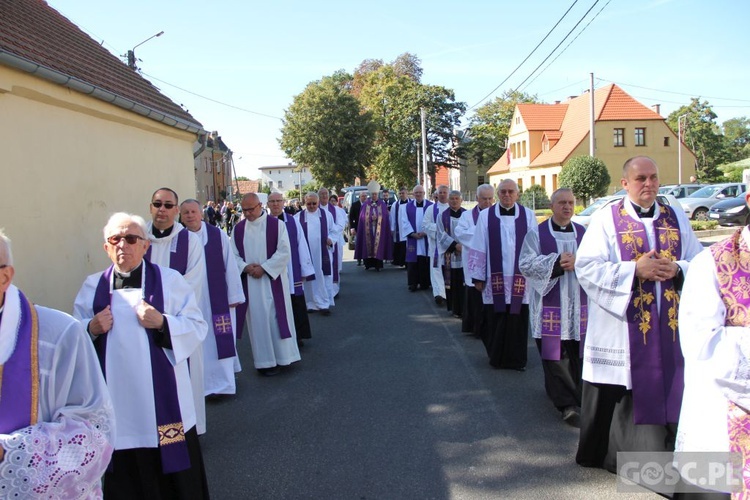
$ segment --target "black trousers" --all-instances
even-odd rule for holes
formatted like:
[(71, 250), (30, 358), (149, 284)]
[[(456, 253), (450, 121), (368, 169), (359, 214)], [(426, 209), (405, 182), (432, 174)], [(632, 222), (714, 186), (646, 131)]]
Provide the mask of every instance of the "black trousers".
[(464, 288), (465, 286), (463, 268), (450, 268), (450, 286), (446, 288), (446, 303), (448, 311), (451, 311), (455, 316), (462, 317), (464, 310), (464, 299), (465, 295)]
[(483, 306), (481, 293), (473, 286), (464, 285), (464, 312), (462, 316), (462, 332), (467, 333), (473, 333), (475, 337), (480, 337), (480, 330), (482, 322), (482, 310)]
[(392, 264), (398, 266), (402, 267), (406, 265), (406, 260), (405, 262), (406, 254), (406, 242), (399, 241), (394, 243)]
[(311, 331), (305, 298), (304, 295), (297, 295), (291, 294), (291, 302), (294, 321), (297, 339), (311, 339)]
[(632, 390), (627, 390), (624, 386), (594, 383), (583, 381), (582, 386), (581, 427), (576, 462), (582, 466), (603, 468), (616, 474), (617, 452), (628, 452), (632, 451), (645, 452), (651, 451), (662, 452), (673, 452), (675, 447), (676, 424), (658, 425), (638, 425), (634, 424)]
[(529, 304), (522, 304), (519, 314), (512, 314), (508, 312), (502, 313), (494, 312), (492, 304), (488, 306), (494, 313), (492, 323), (489, 327), (487, 340), (485, 344), (488, 353), (490, 365), (495, 368), (512, 369), (520, 370), (525, 368), (527, 361), (527, 349), (529, 325)]
[(417, 256), (417, 262), (406, 262), (407, 272), (407, 281), (409, 287), (418, 286), (422, 289), (428, 289), (431, 285), (430, 275), (429, 258), (428, 256)]
[[(545, 388), (546, 393), (556, 408), (561, 411), (570, 406), (581, 407), (581, 374), (582, 364), (580, 356), (580, 342), (573, 340), (561, 341), (560, 361), (542, 360), (542, 365), (544, 374)], [(542, 348), (541, 339), (535, 339), (538, 350), (541, 356)]]

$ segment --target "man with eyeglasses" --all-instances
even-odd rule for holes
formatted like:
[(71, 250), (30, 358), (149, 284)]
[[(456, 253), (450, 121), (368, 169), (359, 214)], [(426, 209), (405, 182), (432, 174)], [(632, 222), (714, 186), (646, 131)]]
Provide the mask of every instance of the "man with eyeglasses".
[(406, 267), (406, 241), (401, 241), (400, 234), (400, 206), (409, 202), (408, 191), (405, 187), (400, 187), (398, 195), (398, 199), (389, 209), (390, 228), (393, 240), (393, 249), (392, 264), (401, 267)]
[(314, 192), (309, 192), (305, 197), (305, 209), (294, 216), (300, 223), (310, 251), (315, 272), (315, 280), (304, 282), (304, 290), (308, 312), (319, 312), (325, 316), (330, 315), (330, 309), (334, 304), (333, 281), (333, 257), (332, 253), (333, 243), (332, 233), (333, 219), (330, 213), (319, 209), (319, 195)]
[(270, 215), (284, 222), (286, 226), (290, 241), (291, 255), (287, 268), (287, 274), (289, 282), (290, 295), (298, 344), (300, 348), (304, 343), (303, 339), (311, 339), (311, 331), (304, 293), (303, 284), (305, 280), (315, 280), (315, 274), (309, 249), (301, 226), (298, 220), (283, 209), (284, 201), (282, 193), (271, 193), (268, 197), (267, 203)]
[(111, 216), (104, 228), (104, 249), (112, 263), (106, 270), (87, 277), (77, 295), (74, 305), (74, 315), (87, 329), (93, 340), (112, 400), (116, 420), (114, 446), (111, 465), (104, 476), (104, 498), (162, 498), (201, 499), (209, 496), (201, 450), (196, 429), (196, 412), (187, 360), (206, 338), (207, 325), (196, 302), (192, 288), (178, 272), (151, 262), (144, 257), (150, 245), (145, 221), (137, 215), (117, 213)]
[(50, 498), (89, 498), (102, 497), (100, 479), (110, 460), (114, 439), (114, 415), (109, 394), (90, 340), (79, 322), (65, 313), (33, 304), (12, 282), (15, 273), (10, 239), (0, 229), (0, 490), (2, 498), (29, 498), (39, 492)]
[(417, 184), (413, 189), (414, 198), (411, 202), (399, 205), (400, 235), (401, 241), (406, 243), (406, 261), (408, 289), (412, 292), (416, 291), (418, 287), (425, 290), (430, 288), (430, 275), (427, 238), (427, 234), (421, 231), (422, 223), (425, 213), (433, 203), (425, 199), (425, 188)]
[(460, 191), (454, 190), (449, 192), (448, 200), (449, 208), (443, 211), (437, 224), (437, 234), (436, 238), (445, 278), (446, 306), (455, 318), (462, 318), (464, 307), (464, 278), (462, 264), (463, 246), (458, 240), (455, 231), (462, 215), (467, 210), (461, 206), (463, 200)]
[(437, 243), (437, 225), (443, 213), (448, 207), (448, 198), (449, 190), (447, 185), (439, 185), (436, 190), (437, 201), (425, 213), (420, 230), (428, 235), (430, 281), (435, 302), (440, 306), (444, 305), (446, 300), (445, 280), (442, 260), (439, 254), (439, 249)]
[(245, 301), (240, 276), (227, 234), (217, 227), (202, 220), (199, 201), (189, 198), (180, 204), (180, 219), (187, 229), (199, 237), (204, 249), (203, 256), (206, 271), (202, 285), (202, 291), (198, 304), (209, 327), (207, 337), (203, 344), (204, 366), (204, 395), (216, 399), (236, 393), (235, 371), (241, 371), (236, 350), (236, 334), (237, 328), (236, 307)]
[(489, 307), (484, 309), (481, 292), (475, 288), (469, 270), (469, 252), (471, 241), (476, 230), (476, 225), (480, 212), (492, 206), (494, 202), (494, 188), (488, 184), (481, 184), (476, 191), (477, 205), (463, 213), (455, 231), (456, 239), (463, 245), (462, 262), (464, 273), (465, 294), (464, 305), (465, 312), (462, 317), (462, 332), (471, 333), (478, 338), (483, 338), (482, 330), (490, 323), (488, 316), (494, 314)]
[(343, 236), (347, 221), (346, 212), (337, 206), (338, 196), (335, 202), (329, 204), (330, 194), (327, 188), (322, 188), (318, 190), (319, 202), (319, 209), (328, 211), (331, 215), (334, 223), (331, 234), (331, 238), (334, 243), (332, 252), (333, 258), (332, 267), (333, 265), (333, 290), (334, 298), (338, 297), (340, 289), (340, 271), (342, 270), (343, 252), (344, 241)]
[(475, 287), (483, 293), (483, 303), (492, 307), (491, 323), (482, 330), (490, 364), (493, 368), (525, 371), (527, 360), (527, 348), (529, 325), (529, 289), (519, 269), (519, 256), (523, 241), (528, 232), (538, 231), (538, 225), (533, 211), (517, 203), (519, 192), (517, 184), (512, 179), (504, 179), (497, 188), (498, 203), (479, 214), (475, 233), (470, 244), (469, 259), (469, 271)]
[[(149, 207), (152, 219), (147, 228), (150, 245), (145, 256), (152, 263), (178, 271), (187, 280), (194, 292), (197, 303), (201, 303), (206, 270), (203, 255), (203, 246), (198, 236), (192, 233), (176, 220), (179, 210), (177, 192), (167, 187), (161, 187), (153, 193)], [(190, 361), (190, 372), (198, 422), (197, 426), (198, 434), (206, 433), (206, 419), (204, 393), (204, 367), (202, 346), (193, 352)]]
[(287, 270), (292, 251), (286, 225), (277, 218), (266, 214), (257, 193), (247, 193), (241, 200), (241, 209), (245, 218), (236, 225), (231, 238), (232, 247), (242, 279), (246, 305), (238, 307), (238, 314), (247, 324), (248, 335), (251, 343), (254, 365), (260, 374), (270, 376), (279, 373), (280, 367), (288, 366), (301, 359), (297, 343)]

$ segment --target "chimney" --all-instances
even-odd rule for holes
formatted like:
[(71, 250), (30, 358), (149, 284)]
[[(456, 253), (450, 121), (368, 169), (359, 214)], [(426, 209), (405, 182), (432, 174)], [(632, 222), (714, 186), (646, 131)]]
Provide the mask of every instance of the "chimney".
[(660, 111), (660, 104), (655, 104), (651, 106), (652, 110), (661, 116)]
[(558, 100), (554, 101), (555, 106), (556, 105), (558, 105), (562, 102), (559, 100)]

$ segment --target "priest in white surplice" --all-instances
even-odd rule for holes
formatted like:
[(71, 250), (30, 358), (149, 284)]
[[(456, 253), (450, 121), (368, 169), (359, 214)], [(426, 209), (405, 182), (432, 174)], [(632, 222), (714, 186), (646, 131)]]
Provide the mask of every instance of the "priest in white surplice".
[(659, 186), (658, 168), (651, 158), (641, 156), (630, 159), (624, 164), (621, 183), (628, 193), (624, 199), (594, 215), (578, 250), (575, 263), (576, 275), (589, 300), (588, 323), (584, 350), (581, 431), (576, 461), (582, 466), (603, 467), (613, 472), (616, 468), (616, 453), (620, 451), (672, 451), (682, 394), (683, 359), (680, 350), (677, 323), (678, 293), (689, 261), (703, 249), (682, 210), (662, 205), (655, 201)]
[(485, 311), (481, 292), (475, 288), (468, 267), (469, 261), (468, 257), (471, 241), (476, 230), (476, 224), (481, 211), (492, 206), (494, 199), (494, 188), (488, 184), (481, 184), (476, 191), (477, 205), (470, 210), (464, 211), (455, 230), (455, 235), (457, 240), (463, 247), (461, 256), (465, 282), (464, 313), (462, 317), (462, 333), (472, 333), (475, 337), (482, 338), (481, 329), (491, 323), (488, 318), (488, 314), (494, 314), (488, 306)]
[(393, 255), (392, 264), (401, 267), (406, 267), (406, 242), (401, 240), (400, 235), (400, 220), (401, 206), (409, 203), (408, 194), (408, 190), (404, 187), (400, 187), (397, 200), (389, 207), (389, 217), (391, 233), (393, 238)]
[(475, 234), (470, 245), (469, 256), (469, 271), (476, 288), (483, 293), (483, 303), (492, 307), (489, 325), (481, 331), (487, 336), (483, 338), (491, 367), (524, 371), (526, 366), (529, 318), (529, 289), (518, 267), (518, 260), (523, 240), (527, 233), (539, 230), (533, 211), (517, 203), (519, 192), (517, 184), (511, 179), (502, 180), (497, 189), (498, 203), (479, 214)]
[(65, 313), (33, 304), (12, 282), (14, 275), (13, 259), (10, 241), (0, 229), (0, 497), (5, 498), (98, 498), (102, 495), (100, 479), (108, 465), (113, 450), (115, 418), (109, 394), (90, 340), (79, 322)]
[(440, 256), (440, 251), (437, 244), (437, 226), (444, 210), (448, 209), (448, 200), (449, 188), (445, 185), (438, 185), (436, 191), (437, 201), (425, 211), (421, 226), (421, 231), (427, 235), (429, 251), (429, 260), (430, 280), (433, 294), (435, 301), (438, 305), (443, 305), (446, 299), (445, 282), (442, 260)]
[[(676, 452), (734, 452), (746, 462), (734, 469), (743, 476), (738, 484), (744, 487), (746, 494), (737, 498), (745, 498), (750, 487), (750, 441), (747, 437), (750, 433), (750, 351), (750, 296), (747, 292), (747, 285), (750, 280), (750, 230), (746, 226), (736, 230), (732, 235), (706, 249), (692, 260), (684, 283), (679, 310), (680, 342), (685, 361), (685, 384), (676, 445)], [(690, 474), (685, 480), (712, 490), (709, 478)], [(675, 460), (680, 463), (681, 453), (675, 453)], [(745, 195), (746, 204), (750, 195)]]
[(268, 217), (256, 193), (248, 193), (241, 199), (241, 208), (245, 218), (235, 226), (231, 240), (233, 250), (246, 292), (247, 313), (246, 318), (255, 368), (263, 375), (273, 375), (279, 372), (279, 367), (287, 366), (301, 359), (297, 343), (287, 273), (287, 267), (292, 254), (285, 224), (275, 217)]
[(236, 261), (227, 234), (213, 225), (208, 225), (203, 221), (200, 203), (192, 198), (182, 202), (180, 206), (180, 219), (187, 229), (199, 237), (204, 247), (203, 255), (206, 271), (198, 304), (209, 327), (206, 339), (203, 343), (204, 377), (204, 395), (216, 398), (222, 395), (231, 395), (236, 393), (235, 368), (239, 366), (236, 350), (236, 334), (237, 328), (236, 307), (245, 300)]
[(319, 312), (326, 316), (330, 314), (330, 309), (334, 304), (333, 275), (333, 248), (335, 232), (333, 219), (330, 213), (319, 209), (319, 197), (317, 193), (311, 192), (305, 196), (305, 209), (295, 215), (302, 227), (304, 235), (308, 243), (315, 271), (315, 280), (304, 282), (304, 290), (308, 312)]
[(532, 291), (530, 302), (530, 320), (531, 332), (541, 356), (546, 393), (565, 421), (572, 426), (579, 426), (581, 398), (581, 369), (580, 346), (585, 331), (587, 314), (586, 297), (576, 279), (574, 266), (577, 247), (585, 232), (585, 227), (570, 221), (574, 214), (575, 198), (570, 188), (561, 188), (552, 193), (550, 199), (553, 215), (538, 226), (538, 232), (531, 232), (526, 235), (519, 260), (519, 267)]
[(417, 289), (425, 290), (430, 288), (429, 248), (427, 234), (422, 231), (422, 222), (426, 212), (433, 203), (425, 199), (425, 189), (419, 184), (413, 188), (414, 199), (408, 203), (399, 205), (399, 222), (400, 238), (406, 245), (406, 264), (408, 289), (414, 293)]
[(462, 207), (462, 196), (460, 191), (454, 190), (449, 193), (448, 198), (449, 209), (444, 210), (437, 222), (437, 234), (436, 238), (445, 278), (446, 304), (448, 310), (457, 318), (461, 318), (463, 313), (464, 297), (464, 287), (463, 258), (463, 246), (458, 240), (455, 231), (460, 221), (461, 215), (467, 210)]
[(332, 288), (334, 298), (338, 296), (340, 289), (340, 272), (342, 268), (343, 252), (344, 240), (343, 236), (347, 222), (347, 217), (345, 211), (336, 205), (338, 199), (336, 196), (336, 201), (329, 204), (330, 194), (327, 188), (322, 188), (318, 190), (319, 202), (319, 209), (330, 213), (333, 220), (333, 224), (330, 231), (330, 236), (333, 241), (332, 256), (333, 257), (332, 266), (333, 275), (332, 280)]
[(190, 286), (177, 271), (150, 263), (144, 256), (149, 245), (145, 223), (141, 217), (118, 212), (111, 216), (104, 230), (104, 248), (113, 263), (107, 270), (88, 276), (75, 298), (74, 313), (92, 336), (113, 402), (116, 421), (115, 446), (111, 467), (105, 475), (103, 496), (115, 498), (208, 498), (208, 490), (196, 426), (196, 414), (189, 373), (188, 358), (205, 340), (207, 327)]

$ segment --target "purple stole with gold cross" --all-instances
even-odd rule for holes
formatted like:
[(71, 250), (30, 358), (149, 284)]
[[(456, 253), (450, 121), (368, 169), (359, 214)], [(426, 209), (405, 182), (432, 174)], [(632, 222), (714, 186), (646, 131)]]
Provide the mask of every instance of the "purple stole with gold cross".
[(207, 235), (207, 242), (204, 249), (206, 265), (206, 271), (212, 318), (213, 330), (217, 347), (218, 359), (230, 358), (236, 355), (231, 319), (227, 294), (226, 269), (223, 257), (223, 250), (221, 240), (221, 230), (213, 225), (205, 224)]
[[(278, 326), (281, 339), (291, 338), (291, 332), (288, 321), (282, 279), (287, 277), (285, 273), (281, 273), (274, 280), (269, 277)], [(278, 229), (281, 222), (277, 217), (267, 215), (266, 234), (266, 255), (268, 259), (276, 252), (278, 245)], [(249, 304), (249, 295), (247, 279), (253, 279), (243, 275), (242, 280), (245, 303), (238, 306), (237, 316), (238, 328), (238, 338), (240, 338)], [(244, 219), (236, 225), (233, 231), (236, 246), (242, 260), (245, 262), (244, 235), (246, 220)]]
[[(542, 299), (541, 347), (541, 356), (543, 360), (559, 361), (561, 357), (561, 290), (560, 279)], [(548, 220), (539, 225), (540, 253), (546, 255), (558, 253), (557, 242), (550, 227), (550, 221)], [(580, 318), (579, 329), (581, 352), (584, 344), (587, 321), (587, 297), (585, 292), (579, 285), (580, 303)], [(579, 247), (586, 228), (576, 223), (571, 223), (575, 229), (576, 241)]]
[[(278, 217), (279, 219), (284, 221), (290, 241), (293, 282), (292, 295), (300, 296), (304, 295), (303, 283), (301, 273), (301, 266), (298, 248), (299, 250), (299, 236), (297, 230), (297, 221), (291, 216), (282, 212)], [(305, 277), (309, 281), (314, 280), (316, 276), (312, 275), (311, 277)], [(280, 218), (284, 216), (284, 220)]]
[[(163, 473), (168, 474), (188, 469), (191, 465), (185, 437), (179, 402), (176, 379), (173, 366), (163, 349), (156, 343), (155, 336), (157, 332), (153, 329), (145, 329), (149, 347), (158, 438)], [(144, 259), (143, 264), (144, 281), (143, 300), (163, 314), (164, 306), (163, 286), (159, 267)], [(115, 266), (110, 266), (100, 277), (93, 300), (93, 313), (97, 314), (111, 304), (112, 273)], [(107, 344), (108, 332), (96, 337), (94, 344), (106, 380), (106, 368)]]
[[(187, 271), (189, 246), (189, 232), (187, 228), (183, 228), (176, 237), (175, 251), (170, 253), (170, 258), (169, 267), (184, 276)], [(145, 255), (146, 259), (150, 260), (151, 254), (151, 246), (149, 246)]]
[[(443, 273), (446, 290), (451, 289), (450, 285), (451, 281), (450, 277), (451, 269), (451, 257), (447, 251), (444, 255), (443, 268)], [(453, 237), (451, 225), (451, 213), (452, 209), (448, 206), (441, 215), (441, 220), (445, 233)], [(467, 209), (460, 207), (458, 211), (460, 215)]]
[[(710, 250), (715, 262), (720, 294), (726, 310), (725, 326), (744, 327), (750, 326), (750, 295), (747, 291), (750, 280), (750, 250), (742, 236), (742, 227), (730, 237), (711, 246)], [(740, 454), (744, 462), (742, 471), (745, 489), (750, 489), (750, 420), (748, 409), (738, 406), (732, 399), (728, 400), (727, 419), (729, 443), (731, 452)]]
[[(657, 309), (656, 292), (656, 281), (637, 279), (626, 314), (629, 332), (630, 358), (635, 423), (661, 425), (678, 422), (684, 383), (684, 360), (680, 349), (677, 317), (679, 298), (672, 279), (661, 281), (660, 311)], [(645, 227), (641, 221), (630, 216), (625, 208), (625, 199), (611, 207), (621, 262), (635, 261), (650, 250)], [(653, 220), (657, 255), (676, 261), (681, 258), (682, 250), (679, 224), (672, 207), (657, 204), (659, 217)]]
[(16, 340), (14, 349), (10, 357), (0, 368), (0, 434), (10, 434), (20, 429), (36, 424), (38, 420), (39, 396), (38, 323), (36, 309), (20, 290), (18, 290), (20, 314)]
[[(334, 242), (333, 247), (332, 271), (334, 283), (339, 283), (338, 256), (338, 242)], [(336, 223), (337, 214), (334, 206), (330, 202), (325, 206), (329, 213), (331, 213), (334, 224)]]
[[(424, 212), (432, 203), (432, 202), (425, 200), (422, 207), (417, 207), (416, 201), (410, 200), (407, 204), (405, 209), (407, 218), (411, 226), (413, 232), (419, 232), (419, 228), (416, 227), (416, 212), (417, 208), (421, 208)], [(408, 263), (413, 263), (417, 262), (417, 240), (413, 238), (407, 238), (407, 248), (405, 261)], [(427, 239), (425, 239), (426, 252), (428, 255), (429, 249), (429, 244)]]
[[(488, 209), (488, 225), (490, 268), (490, 283), (493, 299), (494, 311), (500, 313), (506, 312), (503, 266), (503, 249), (501, 233), (501, 222), (496, 213), (496, 208), (500, 204), (495, 204)], [(510, 314), (520, 314), (523, 299), (526, 289), (526, 281), (519, 269), (519, 257), (522, 244), (528, 229), (525, 211), (522, 205), (516, 204), (517, 208), (515, 219), (515, 244), (513, 282), (511, 289), (511, 295)]]

